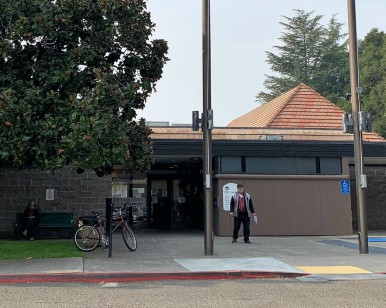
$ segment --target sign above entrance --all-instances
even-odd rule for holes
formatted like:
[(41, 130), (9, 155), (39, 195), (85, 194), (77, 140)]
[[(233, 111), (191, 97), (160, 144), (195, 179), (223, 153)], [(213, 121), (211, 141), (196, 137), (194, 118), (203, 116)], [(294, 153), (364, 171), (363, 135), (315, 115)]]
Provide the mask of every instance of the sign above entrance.
[(283, 135), (263, 135), (259, 137), (259, 140), (269, 140), (273, 141), (284, 140), (284, 139)]
[(223, 208), (225, 211), (229, 211), (230, 209), (230, 203), (232, 195), (236, 193), (237, 191), (237, 184), (235, 183), (228, 183), (223, 186)]
[(350, 181), (348, 180), (341, 180), (340, 183), (341, 194), (350, 194)]

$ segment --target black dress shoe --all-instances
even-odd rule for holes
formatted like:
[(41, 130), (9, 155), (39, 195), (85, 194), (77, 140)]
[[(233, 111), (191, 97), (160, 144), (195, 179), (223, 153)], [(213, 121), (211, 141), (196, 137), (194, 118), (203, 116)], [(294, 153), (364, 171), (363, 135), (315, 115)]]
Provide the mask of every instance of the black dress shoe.
[(246, 241), (245, 242), (245, 243), (250, 244), (252, 243), (248, 240)]

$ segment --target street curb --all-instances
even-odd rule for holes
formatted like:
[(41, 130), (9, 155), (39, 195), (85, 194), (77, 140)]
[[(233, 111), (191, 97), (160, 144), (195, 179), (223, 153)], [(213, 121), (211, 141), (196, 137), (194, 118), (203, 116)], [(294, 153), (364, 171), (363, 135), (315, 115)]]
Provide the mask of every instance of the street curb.
[(255, 271), (210, 271), (206, 272), (177, 272), (137, 273), (74, 273), (42, 274), (26, 274), (0, 275), (0, 284), (17, 284), (40, 283), (96, 283), (119, 282), (163, 281), (170, 280), (219, 280), (252, 279), (295, 278), (310, 275), (306, 273), (274, 272)]

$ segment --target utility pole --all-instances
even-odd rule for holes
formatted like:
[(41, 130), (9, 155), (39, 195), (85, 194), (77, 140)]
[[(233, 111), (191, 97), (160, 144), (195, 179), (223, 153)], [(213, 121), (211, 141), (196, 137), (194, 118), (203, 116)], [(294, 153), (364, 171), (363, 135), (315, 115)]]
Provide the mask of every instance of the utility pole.
[(205, 241), (205, 255), (213, 255), (213, 223), (212, 172), (212, 137), (211, 130), (213, 127), (213, 114), (211, 108), (211, 51), (210, 28), (210, 0), (203, 0), (202, 4), (203, 6), (202, 26), (203, 36), (203, 85), (203, 116), (202, 120), (203, 140), (203, 148), (204, 180), (205, 202), (205, 223), (204, 227)]
[(354, 146), (355, 166), (356, 188), (357, 201), (358, 221), (358, 228), (359, 250), (361, 254), (368, 254), (368, 243), (366, 203), (366, 192), (367, 184), (366, 175), (364, 174), (364, 170), (362, 140), (362, 133), (359, 128), (359, 123), (360, 101), (359, 97), (362, 92), (362, 88), (358, 87), (359, 79), (358, 67), (357, 46), (356, 19), (355, 0), (348, 0), (348, 13), (349, 35), (349, 45), (350, 67), (351, 91), (352, 114), (354, 127)]

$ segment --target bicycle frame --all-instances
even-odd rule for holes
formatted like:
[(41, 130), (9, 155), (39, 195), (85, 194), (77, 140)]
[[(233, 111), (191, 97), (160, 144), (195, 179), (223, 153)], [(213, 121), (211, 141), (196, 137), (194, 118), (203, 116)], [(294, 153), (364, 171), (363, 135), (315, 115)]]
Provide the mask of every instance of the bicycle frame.
[[(93, 226), (96, 228), (100, 227), (103, 228), (103, 233), (105, 236), (106, 231), (105, 224), (109, 221), (106, 219), (99, 219), (99, 213), (97, 217), (98, 221)], [(113, 232), (119, 227), (126, 223), (125, 218), (124, 220), (123, 216), (118, 216), (117, 218), (113, 218), (112, 222), (113, 221), (119, 221), (119, 223), (112, 229), (112, 233)]]
[[(101, 240), (104, 246), (109, 245), (109, 240), (106, 235), (106, 229), (105, 227), (108, 221), (107, 219), (101, 219), (100, 217), (101, 213), (93, 211), (92, 212), (95, 216), (96, 222), (91, 226), (84, 225), (80, 225), (75, 233), (74, 238), (75, 245), (82, 251), (91, 251), (95, 249), (100, 243)], [(125, 217), (122, 212), (126, 204), (119, 209), (119, 214), (112, 217), (112, 222), (117, 222), (115, 226), (112, 228), (112, 232), (116, 231), (121, 225), (122, 229), (122, 237), (125, 244), (129, 250), (134, 251), (137, 249), (137, 241), (135, 235), (127, 223)]]

